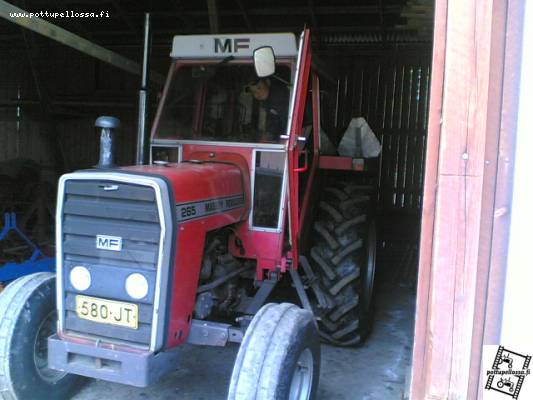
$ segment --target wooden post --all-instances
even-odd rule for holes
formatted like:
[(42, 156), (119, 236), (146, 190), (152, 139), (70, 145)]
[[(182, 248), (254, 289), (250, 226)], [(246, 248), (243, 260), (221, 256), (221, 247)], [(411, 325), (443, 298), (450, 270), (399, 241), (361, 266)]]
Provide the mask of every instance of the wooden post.
[[(502, 88), (506, 71), (503, 64), (506, 58), (505, 39), (509, 24), (521, 24), (520, 19), (509, 21), (507, 17), (507, 6), (520, 0), (436, 0), (433, 66), (422, 226), (419, 275), (411, 388), (411, 399), (460, 399), (475, 398), (480, 382), (480, 365), (487, 296), (487, 284), (490, 280), (490, 254), (493, 243), (492, 232), (495, 213), (495, 193), (487, 188), (498, 188), (498, 173), (500, 129)], [(495, 291), (503, 291), (502, 284), (491, 287)]]
[(217, 4), (217, 0), (207, 0), (208, 15), (209, 19), (210, 32), (213, 33), (219, 33), (220, 31), (220, 19)]

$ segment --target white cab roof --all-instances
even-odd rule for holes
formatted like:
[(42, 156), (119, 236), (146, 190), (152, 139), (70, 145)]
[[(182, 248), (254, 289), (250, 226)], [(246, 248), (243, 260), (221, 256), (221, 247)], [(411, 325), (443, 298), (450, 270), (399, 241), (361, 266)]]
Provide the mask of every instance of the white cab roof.
[(177, 59), (212, 58), (224, 58), (231, 55), (237, 58), (248, 58), (253, 56), (254, 49), (265, 46), (271, 46), (276, 57), (297, 57), (297, 52), (296, 37), (291, 33), (271, 33), (267, 34), (219, 34), (175, 36), (173, 39), (171, 57)]

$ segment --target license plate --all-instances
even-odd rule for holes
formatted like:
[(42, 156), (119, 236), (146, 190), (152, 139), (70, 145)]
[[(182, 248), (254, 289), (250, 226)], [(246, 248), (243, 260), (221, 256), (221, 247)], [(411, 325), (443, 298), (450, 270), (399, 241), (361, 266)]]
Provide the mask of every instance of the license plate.
[(79, 295), (76, 295), (76, 312), (78, 317), (95, 322), (121, 326), (136, 329), (138, 328), (138, 305), (124, 302), (122, 302), (102, 299)]

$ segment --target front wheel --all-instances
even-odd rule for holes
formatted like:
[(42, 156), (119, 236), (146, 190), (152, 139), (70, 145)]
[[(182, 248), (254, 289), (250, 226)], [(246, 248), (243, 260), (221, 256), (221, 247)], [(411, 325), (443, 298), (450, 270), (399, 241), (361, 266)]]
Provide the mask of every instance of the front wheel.
[(10, 284), (0, 295), (0, 356), (0, 400), (31, 400), (52, 399), (57, 400), (69, 398), (82, 382), (83, 378), (49, 368), (47, 360), (47, 338), (55, 332), (57, 319), (55, 307), (55, 275), (51, 273), (37, 273), (22, 277)]
[(270, 304), (263, 306), (255, 316), (246, 332), (235, 362), (229, 389), (228, 400), (311, 400), (316, 398), (320, 369), (320, 342), (313, 315), (308, 311), (289, 303), (277, 304)]

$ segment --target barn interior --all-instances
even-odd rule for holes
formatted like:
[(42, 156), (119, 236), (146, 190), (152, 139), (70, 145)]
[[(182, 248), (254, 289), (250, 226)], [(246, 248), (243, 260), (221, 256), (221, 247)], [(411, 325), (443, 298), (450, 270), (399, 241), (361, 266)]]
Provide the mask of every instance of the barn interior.
[[(98, 46), (141, 64), (145, 13), (150, 12), (152, 35), (150, 66), (152, 76), (165, 76), (169, 67), (171, 42), (174, 35), (217, 33), (301, 32), (305, 26), (311, 29), (313, 50), (321, 77), (322, 126), (336, 145), (353, 118), (364, 117), (382, 145), (381, 155), (369, 164), (378, 189), (375, 207), (378, 224), (377, 276), (375, 289), (376, 307), (373, 332), (361, 346), (352, 349), (324, 346), (319, 399), (402, 399), (408, 384), (415, 312), (418, 255), (432, 52), (434, 1), (430, 0), (305, 0), (257, 2), (240, 0), (167, 1), (81, 0), (52, 1), (28, 0), (15, 4), (26, 11), (72, 12), (104, 12), (105, 16), (97, 19), (71, 18), (43, 18), (50, 23), (85, 39)], [(11, 21), (6, 3), (0, 1), (0, 66), (0, 214), (15, 213), (18, 227), (45, 253), (53, 257), (55, 208), (58, 177), (64, 173), (92, 167), (98, 162), (99, 138), (94, 122), (99, 115), (113, 115), (121, 120), (122, 126), (116, 137), (116, 160), (118, 165), (134, 165), (136, 152), (139, 92), (142, 77), (58, 42), (56, 38), (36, 33)], [(150, 389), (139, 389), (103, 382), (89, 382), (75, 398), (88, 400), (102, 397), (163, 399), (178, 394), (184, 399), (215, 398), (225, 391), (231, 369), (223, 363), (236, 354), (235, 348), (203, 348), (198, 351), (186, 348), (186, 362), (169, 377)], [(8, 237), (0, 245), (0, 266), (14, 261), (20, 263), (30, 258), (33, 250)], [(149, 86), (149, 124), (153, 119), (161, 89), (161, 81)], [(210, 370), (210, 385), (206, 385), (205, 368)]]

